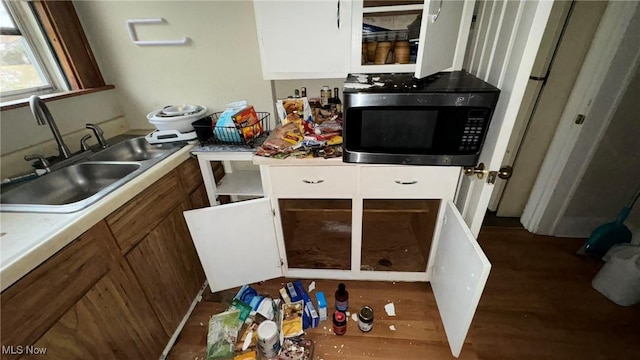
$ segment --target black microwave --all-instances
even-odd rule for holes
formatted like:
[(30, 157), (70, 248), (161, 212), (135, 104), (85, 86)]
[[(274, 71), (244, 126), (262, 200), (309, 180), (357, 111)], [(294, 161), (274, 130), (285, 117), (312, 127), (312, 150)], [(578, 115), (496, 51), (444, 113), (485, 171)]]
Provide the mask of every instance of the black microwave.
[(343, 161), (353, 163), (423, 165), (476, 166), (499, 95), (499, 89), (464, 71), (439, 73), (419, 80), (410, 74), (350, 74), (344, 84), (343, 128)]

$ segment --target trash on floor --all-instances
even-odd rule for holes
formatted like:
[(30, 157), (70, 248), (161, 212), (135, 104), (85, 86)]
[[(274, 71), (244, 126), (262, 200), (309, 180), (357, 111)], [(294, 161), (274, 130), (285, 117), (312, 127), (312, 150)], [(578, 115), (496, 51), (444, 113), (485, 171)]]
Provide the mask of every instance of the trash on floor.
[[(313, 281), (304, 286), (300, 279), (281, 284), (282, 288), (274, 294), (275, 298), (270, 294), (262, 294), (250, 285), (243, 285), (230, 302), (226, 311), (212, 316), (209, 321), (206, 356), (207, 360), (225, 359), (244, 360), (260, 359), (285, 360), (302, 360), (313, 359), (314, 342), (306, 338), (305, 330), (318, 327), (320, 322), (328, 320), (328, 305), (323, 291), (315, 291), (315, 304), (308, 292), (315, 290), (317, 284)], [(363, 332), (370, 332), (373, 328), (373, 308), (363, 304), (359, 312), (348, 313), (348, 295), (345, 285), (341, 283), (336, 294), (336, 311), (331, 311), (332, 326), (323, 326), (322, 336), (344, 335), (347, 331), (349, 319)], [(389, 301), (384, 307), (388, 316), (396, 316), (394, 303)], [(389, 329), (395, 331), (395, 326), (390, 324)]]
[(385, 305), (384, 308), (388, 316), (396, 316), (394, 303), (392, 302)]

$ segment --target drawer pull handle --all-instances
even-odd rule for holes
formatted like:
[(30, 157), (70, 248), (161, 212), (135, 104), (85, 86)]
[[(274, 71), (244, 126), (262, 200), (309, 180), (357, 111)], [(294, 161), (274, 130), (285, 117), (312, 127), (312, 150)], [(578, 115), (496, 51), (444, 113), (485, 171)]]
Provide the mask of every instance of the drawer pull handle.
[(410, 185), (417, 184), (418, 182), (417, 180), (407, 181), (395, 180), (395, 183), (402, 185)]
[(307, 184), (319, 184), (324, 182), (324, 180), (323, 179), (313, 180), (309, 180), (303, 179), (302, 181)]

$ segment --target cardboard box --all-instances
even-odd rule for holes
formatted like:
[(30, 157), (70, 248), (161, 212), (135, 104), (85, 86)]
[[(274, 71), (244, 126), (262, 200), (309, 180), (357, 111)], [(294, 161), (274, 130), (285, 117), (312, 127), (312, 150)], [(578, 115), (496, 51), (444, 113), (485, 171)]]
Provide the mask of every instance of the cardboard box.
[(232, 116), (232, 119), (240, 131), (245, 142), (249, 142), (263, 133), (263, 128), (253, 106), (250, 106), (242, 110)]
[(316, 298), (318, 305), (318, 309), (319, 321), (324, 321), (328, 319), (327, 310), (327, 306), (326, 299), (323, 292), (320, 291), (316, 293)]

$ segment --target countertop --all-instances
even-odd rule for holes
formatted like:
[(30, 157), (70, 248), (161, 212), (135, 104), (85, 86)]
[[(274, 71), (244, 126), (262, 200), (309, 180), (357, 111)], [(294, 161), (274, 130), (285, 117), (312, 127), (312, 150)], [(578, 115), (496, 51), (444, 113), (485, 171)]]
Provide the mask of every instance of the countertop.
[(189, 158), (193, 145), (186, 146), (111, 193), (96, 203), (80, 211), (67, 214), (33, 213), (14, 213), (4, 212), (0, 213), (0, 284), (3, 291), (65, 246), (138, 194)]

